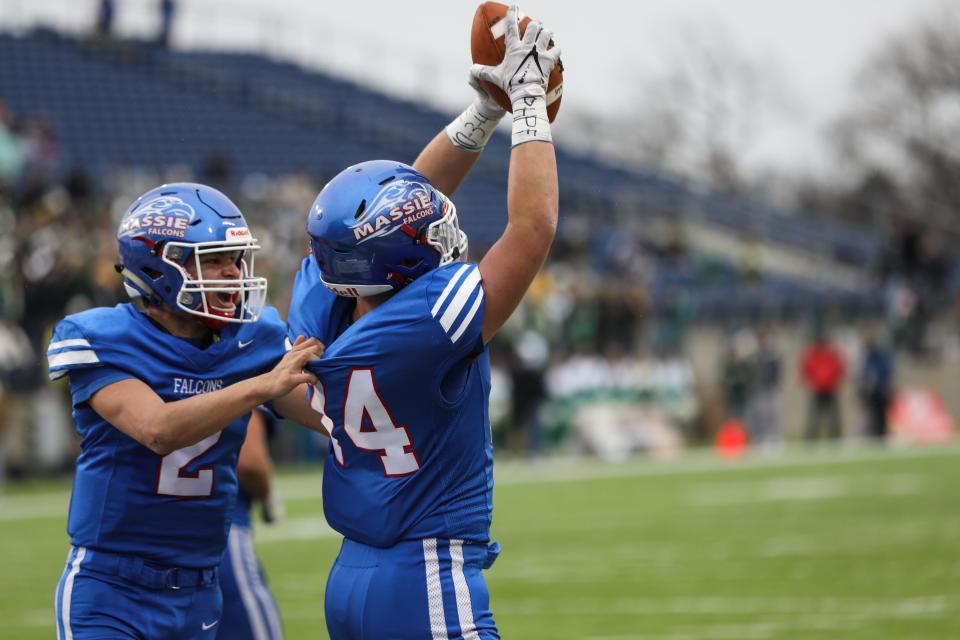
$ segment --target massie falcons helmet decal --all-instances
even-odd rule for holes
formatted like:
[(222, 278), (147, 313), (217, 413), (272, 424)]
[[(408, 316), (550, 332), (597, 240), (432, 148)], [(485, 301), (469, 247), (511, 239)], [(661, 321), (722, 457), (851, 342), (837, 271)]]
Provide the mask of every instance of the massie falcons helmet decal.
[(129, 212), (123, 219), (118, 230), (118, 237), (131, 237), (143, 234), (172, 237), (181, 239), (185, 237), (189, 225), (193, 222), (197, 215), (194, 208), (179, 197), (168, 195), (160, 195), (146, 202), (135, 210)]
[(357, 243), (363, 243), (372, 239), (385, 236), (402, 230), (404, 225), (411, 225), (424, 218), (431, 216), (434, 212), (430, 194), (422, 183), (403, 180), (395, 180), (385, 185), (382, 189), (367, 206), (365, 212), (360, 221), (353, 229)]
[(348, 167), (328, 183), (315, 200), (307, 222), (313, 256), (320, 269), (322, 282), (331, 290), (341, 296), (367, 296), (398, 289), (440, 265), (466, 258), (467, 236), (460, 230), (455, 207), (451, 201), (431, 184), (427, 178), (410, 166), (395, 161), (375, 160)]

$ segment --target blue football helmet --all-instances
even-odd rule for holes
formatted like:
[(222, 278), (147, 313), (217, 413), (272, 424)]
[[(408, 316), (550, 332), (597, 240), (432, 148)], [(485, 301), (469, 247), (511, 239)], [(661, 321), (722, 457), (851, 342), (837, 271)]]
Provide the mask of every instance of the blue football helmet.
[[(254, 276), (254, 252), (260, 248), (236, 205), (221, 192), (208, 186), (191, 183), (175, 183), (157, 187), (140, 196), (123, 215), (117, 233), (121, 263), (116, 266), (129, 296), (150, 305), (178, 310), (201, 317), (201, 322), (216, 329), (227, 323), (256, 322), (265, 303), (267, 284), (266, 278)], [(200, 256), (220, 252), (236, 253), (236, 265), (240, 273), (237, 279), (204, 278)], [(197, 277), (191, 276), (187, 269), (188, 261), (192, 262)]]
[(452, 202), (431, 184), (426, 177), (408, 165), (393, 161), (375, 160), (348, 167), (331, 180), (321, 191), (313, 203), (307, 222), (307, 231), (311, 239), (311, 251), (319, 267), (322, 283), (336, 294), (349, 297), (363, 297), (399, 289), (434, 268), (467, 258), (467, 235), (459, 227), (456, 210)]

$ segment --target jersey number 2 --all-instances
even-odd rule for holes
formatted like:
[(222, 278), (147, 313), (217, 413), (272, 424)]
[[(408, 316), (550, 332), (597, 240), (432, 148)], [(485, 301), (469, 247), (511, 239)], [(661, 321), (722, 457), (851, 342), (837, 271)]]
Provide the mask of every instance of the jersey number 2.
[(185, 467), (215, 446), (222, 436), (222, 430), (190, 446), (172, 452), (162, 458), (157, 483), (157, 494), (181, 497), (209, 497), (212, 493), (214, 478), (214, 472), (212, 467), (203, 467), (197, 470), (195, 475), (182, 475)]
[[(411, 475), (421, 467), (408, 431), (404, 425), (398, 426), (376, 390), (372, 369), (356, 369), (351, 372), (344, 402), (344, 431), (358, 449), (379, 453), (385, 475), (390, 477)], [(314, 408), (325, 414), (323, 392), (318, 382), (314, 399)], [(342, 450), (338, 441), (331, 433), (331, 441), (337, 461), (341, 466), (345, 465)], [(373, 430), (363, 430), (364, 417), (368, 417)], [(325, 415), (325, 426), (332, 432), (332, 422)]]

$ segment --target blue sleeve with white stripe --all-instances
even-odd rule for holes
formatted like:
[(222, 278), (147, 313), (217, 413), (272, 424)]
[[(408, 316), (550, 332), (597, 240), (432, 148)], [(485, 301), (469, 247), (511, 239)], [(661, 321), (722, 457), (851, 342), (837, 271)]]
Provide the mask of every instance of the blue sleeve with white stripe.
[(95, 393), (109, 384), (132, 377), (130, 374), (104, 364), (97, 353), (96, 349), (77, 324), (66, 318), (56, 326), (47, 351), (48, 373), (51, 380), (58, 380), (69, 373), (72, 399), (75, 406), (84, 403)]
[(76, 370), (102, 366), (94, 346), (90, 342), (87, 337), (77, 325), (68, 318), (57, 324), (47, 350), (48, 373), (50, 380), (56, 380), (71, 372)]
[(427, 288), (427, 297), (431, 316), (448, 339), (452, 350), (465, 356), (482, 349), (482, 327), (484, 312), (484, 296), (480, 271), (476, 264), (455, 263), (438, 268), (431, 275), (431, 281)]

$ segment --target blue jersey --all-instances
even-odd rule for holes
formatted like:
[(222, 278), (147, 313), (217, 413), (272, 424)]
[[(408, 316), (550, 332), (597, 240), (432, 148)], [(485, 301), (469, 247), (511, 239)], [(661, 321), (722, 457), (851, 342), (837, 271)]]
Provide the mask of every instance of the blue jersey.
[(122, 304), (112, 308), (97, 308), (67, 317), (56, 326), (47, 354), (51, 380), (69, 375), (74, 418), (81, 441), (67, 527), (73, 546), (137, 556), (161, 564), (185, 567), (208, 567), (220, 564), (237, 490), (236, 461), (244, 438), (249, 414), (196, 444), (161, 457), (103, 420), (86, 402), (96, 391), (116, 381), (135, 377), (149, 386), (165, 401), (177, 401), (193, 395), (217, 390), (271, 369), (284, 353), (285, 329), (275, 309), (266, 307), (258, 323), (230, 324), (220, 331), (220, 340), (203, 349), (161, 330), (131, 304)]
[(311, 403), (324, 414), (332, 435), (324, 468), (323, 497), (325, 514), (330, 525), (346, 537), (372, 546), (389, 547), (401, 540), (437, 537), (487, 542), (492, 511), (493, 462), (487, 406), (489, 391), (489, 363), (481, 332), (484, 308), (480, 274), (476, 265), (459, 263), (440, 267), (414, 281), (354, 324), (346, 326), (355, 301), (331, 293), (320, 284), (315, 263), (306, 259), (296, 280), (289, 317), (290, 335), (314, 336), (327, 343), (324, 357), (309, 366), (319, 380)]

